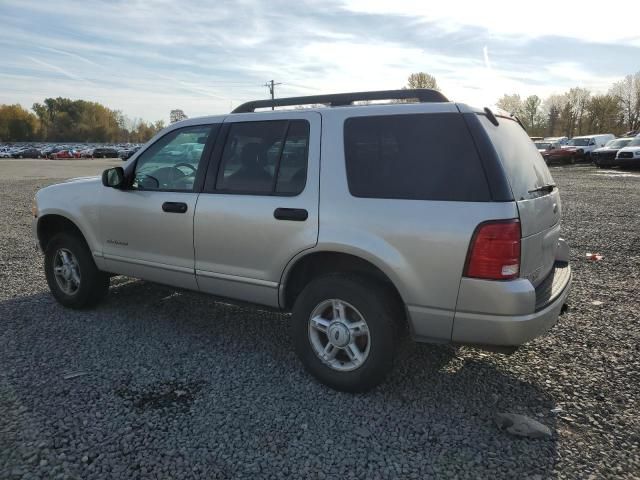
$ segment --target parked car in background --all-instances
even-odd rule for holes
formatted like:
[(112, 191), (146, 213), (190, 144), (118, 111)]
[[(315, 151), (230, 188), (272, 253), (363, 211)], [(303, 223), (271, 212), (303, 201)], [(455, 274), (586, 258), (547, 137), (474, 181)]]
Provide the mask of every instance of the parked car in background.
[(631, 130), (633, 131), (629, 131), (624, 134), (623, 137), (634, 137), (640, 135), (640, 130)]
[(547, 137), (543, 138), (543, 141), (548, 142), (554, 143), (558, 143), (560, 146), (564, 145), (568, 142), (569, 138), (565, 136), (560, 136), (562, 137)]
[(627, 146), (620, 149), (617, 154), (614, 162), (614, 166), (618, 166), (622, 168), (632, 167), (636, 167), (640, 166), (640, 136), (636, 136)]
[(93, 157), (96, 158), (118, 158), (118, 151), (113, 147), (96, 147), (93, 152)]
[(79, 151), (71, 150), (73, 149), (70, 149), (66, 150), (62, 150), (58, 152), (51, 154), (51, 158), (54, 159), (66, 159), (81, 158), (81, 155)]
[(539, 141), (543, 140), (543, 137), (532, 137), (534, 136), (530, 137), (531, 139), (534, 143)]
[(546, 152), (560, 148), (560, 144), (559, 143), (555, 143), (542, 141), (536, 141), (538, 142), (534, 142), (539, 152), (544, 156)]
[(141, 148), (140, 146), (134, 146), (136, 147), (126, 148), (120, 151), (118, 156), (123, 160), (127, 160)]
[(80, 151), (80, 156), (83, 158), (93, 158), (94, 152), (94, 148), (86, 148), (81, 150)]
[(11, 157), (14, 158), (39, 158), (42, 156), (41, 151), (35, 148), (31, 147), (23, 147), (25, 148), (20, 148), (12, 152)]
[(68, 147), (64, 146), (56, 146), (45, 149), (43, 152), (45, 157), (50, 159), (55, 157), (52, 156), (66, 149)]
[(596, 149), (602, 147), (611, 140), (615, 139), (614, 134), (599, 134), (593, 135), (578, 136), (571, 138), (563, 148), (569, 150), (575, 151), (575, 160), (581, 160), (589, 162), (591, 161), (591, 152)]
[(555, 144), (556, 147), (545, 151), (541, 153), (545, 161), (545, 163), (549, 165), (554, 164), (561, 164), (565, 165), (570, 164), (574, 164), (576, 161), (577, 154), (575, 150), (565, 148), (559, 144)]
[(610, 141), (603, 147), (594, 150), (591, 155), (593, 163), (600, 168), (615, 166), (616, 155), (620, 149), (626, 147), (634, 138), (619, 138)]

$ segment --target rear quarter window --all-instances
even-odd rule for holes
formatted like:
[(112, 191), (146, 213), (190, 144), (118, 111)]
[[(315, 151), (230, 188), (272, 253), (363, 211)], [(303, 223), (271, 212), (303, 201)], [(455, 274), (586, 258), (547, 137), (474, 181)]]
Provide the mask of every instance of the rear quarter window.
[(485, 115), (479, 114), (481, 122), (497, 152), (506, 174), (515, 200), (523, 200), (533, 198), (541, 193), (528, 193), (535, 188), (554, 183), (552, 176), (540, 153), (525, 131), (516, 121), (502, 117), (498, 117), (498, 127), (490, 122)]
[(490, 194), (485, 175), (476, 149), (462, 116), (456, 113), (420, 114), (354, 117), (346, 119), (344, 126), (344, 142), (347, 176), (350, 193), (356, 197), (453, 201), (490, 201)]

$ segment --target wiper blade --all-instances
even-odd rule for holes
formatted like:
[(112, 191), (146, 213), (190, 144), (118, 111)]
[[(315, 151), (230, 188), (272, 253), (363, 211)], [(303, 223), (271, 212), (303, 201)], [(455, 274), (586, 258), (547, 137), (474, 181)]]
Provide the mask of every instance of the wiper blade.
[(556, 188), (556, 184), (546, 184), (539, 187), (537, 187), (528, 191), (528, 193), (543, 192), (551, 192)]

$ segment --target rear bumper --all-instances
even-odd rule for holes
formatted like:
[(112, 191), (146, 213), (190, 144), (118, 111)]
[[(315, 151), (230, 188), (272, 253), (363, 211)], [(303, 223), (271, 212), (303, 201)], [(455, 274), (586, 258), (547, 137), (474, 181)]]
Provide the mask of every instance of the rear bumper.
[[(553, 272), (539, 287), (534, 290), (532, 285), (527, 293), (525, 286), (519, 285), (521, 299), (520, 305), (529, 304), (528, 311), (534, 312), (526, 314), (505, 314), (481, 313), (457, 310), (455, 315), (452, 333), (452, 341), (458, 343), (484, 345), (515, 346), (523, 344), (542, 334), (554, 326), (570, 292), (572, 277), (570, 266), (566, 263), (557, 262)], [(493, 296), (498, 303), (500, 296), (503, 300), (495, 305), (498, 310), (504, 311), (506, 303), (513, 297), (515, 283), (519, 281), (513, 282), (492, 282)]]

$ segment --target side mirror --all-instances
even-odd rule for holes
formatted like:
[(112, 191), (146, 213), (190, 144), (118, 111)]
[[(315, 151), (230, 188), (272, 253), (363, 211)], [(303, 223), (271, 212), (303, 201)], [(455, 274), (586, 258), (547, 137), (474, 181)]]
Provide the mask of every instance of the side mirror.
[(102, 182), (104, 186), (114, 188), (122, 188), (124, 185), (124, 169), (121, 167), (113, 167), (115, 168), (110, 168), (104, 171), (102, 175)]

